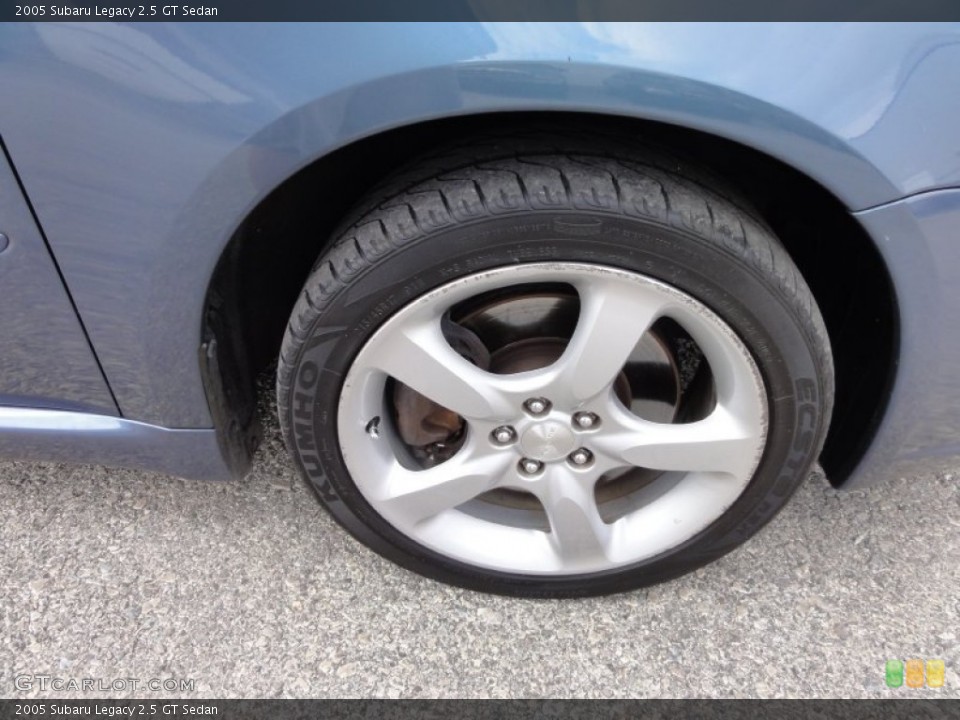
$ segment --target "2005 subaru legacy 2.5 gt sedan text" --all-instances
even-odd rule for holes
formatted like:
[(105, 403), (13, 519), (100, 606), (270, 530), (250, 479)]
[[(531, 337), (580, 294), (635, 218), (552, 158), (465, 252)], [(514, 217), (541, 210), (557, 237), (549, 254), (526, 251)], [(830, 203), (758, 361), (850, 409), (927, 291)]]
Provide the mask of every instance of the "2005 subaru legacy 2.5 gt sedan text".
[(128, 25), (39, 23), (0, 27), (0, 128), (5, 156), (0, 162), (0, 458), (105, 463), (195, 478), (228, 479), (245, 473), (257, 439), (255, 380), (276, 363), (278, 412), (292, 458), (327, 510), (358, 540), (410, 570), (465, 587), (514, 595), (573, 596), (625, 590), (675, 577), (722, 556), (755, 533), (785, 504), (818, 458), (834, 486), (859, 487), (911, 470), (930, 472), (960, 455), (960, 92), (960, 27), (948, 24), (687, 25), (567, 24)]

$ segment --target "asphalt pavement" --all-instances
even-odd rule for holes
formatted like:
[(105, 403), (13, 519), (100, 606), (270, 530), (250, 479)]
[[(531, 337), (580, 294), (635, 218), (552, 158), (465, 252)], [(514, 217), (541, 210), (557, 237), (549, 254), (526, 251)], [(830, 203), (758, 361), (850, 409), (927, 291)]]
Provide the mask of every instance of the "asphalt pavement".
[[(867, 491), (836, 492), (816, 472), (777, 518), (746, 545), (711, 566), (666, 585), (605, 598), (557, 601), (508, 599), (447, 587), (399, 569), (354, 541), (328, 517), (291, 467), (273, 418), (268, 418), (266, 436), (249, 478), (233, 483), (207, 483), (123, 470), (48, 464), (0, 463), (0, 696), (5, 697), (585, 697), (960, 697), (960, 487), (954, 474), (901, 478)], [(942, 689), (887, 688), (883, 664), (893, 659), (943, 659), (947, 681)], [(142, 685), (155, 679), (193, 682), (192, 691), (153, 692)]]

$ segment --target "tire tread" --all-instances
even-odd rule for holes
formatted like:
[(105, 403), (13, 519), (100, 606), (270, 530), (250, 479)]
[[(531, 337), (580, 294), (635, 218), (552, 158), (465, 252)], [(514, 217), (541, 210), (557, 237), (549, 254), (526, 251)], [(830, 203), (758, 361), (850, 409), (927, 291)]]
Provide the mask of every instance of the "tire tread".
[[(708, 239), (774, 280), (781, 294), (798, 312), (827, 377), (832, 378), (833, 368), (826, 329), (809, 289), (781, 243), (736, 190), (695, 165), (623, 136), (605, 136), (589, 141), (555, 132), (538, 135), (486, 136), (433, 153), (378, 186), (371, 199), (359, 205), (337, 231), (332, 247), (323, 255), (305, 285), (293, 311), (281, 354), (285, 358), (294, 356), (292, 345), (301, 343), (329, 300), (366, 269), (386, 259), (393, 251), (448, 226), (514, 212), (584, 210), (642, 218)], [(282, 362), (277, 384), (281, 394), (290, 384), (288, 364)], [(822, 389), (832, 403), (832, 387)]]

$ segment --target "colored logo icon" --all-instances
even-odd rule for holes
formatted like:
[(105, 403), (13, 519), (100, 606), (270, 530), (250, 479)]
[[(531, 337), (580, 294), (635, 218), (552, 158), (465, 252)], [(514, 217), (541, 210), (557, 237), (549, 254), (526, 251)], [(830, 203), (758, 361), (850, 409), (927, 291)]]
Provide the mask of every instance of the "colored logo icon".
[(913, 688), (919, 688), (924, 686), (924, 664), (922, 660), (918, 659), (911, 659), (906, 661), (906, 686)]
[(910, 659), (905, 662), (898, 659), (888, 659), (885, 665), (884, 672), (886, 685), (891, 688), (901, 687), (905, 684), (911, 688), (921, 688), (925, 686), (931, 688), (942, 688), (945, 683), (945, 664), (943, 660), (937, 659), (926, 660), (918, 659)]
[(927, 686), (933, 688), (943, 687), (945, 680), (945, 664), (943, 660), (927, 660), (926, 665), (926, 676)]
[(887, 686), (892, 688), (901, 687), (904, 681), (904, 666), (902, 661), (894, 659), (886, 661), (885, 670), (885, 681)]

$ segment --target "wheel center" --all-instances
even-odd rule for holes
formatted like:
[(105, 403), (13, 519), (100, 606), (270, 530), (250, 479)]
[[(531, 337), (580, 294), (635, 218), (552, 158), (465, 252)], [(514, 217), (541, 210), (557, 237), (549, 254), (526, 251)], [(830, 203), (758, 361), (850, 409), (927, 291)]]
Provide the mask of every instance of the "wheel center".
[(520, 445), (524, 455), (542, 461), (554, 461), (565, 457), (576, 447), (576, 440), (572, 431), (567, 425), (562, 422), (554, 420), (544, 420), (534, 424), (524, 431), (521, 437)]

